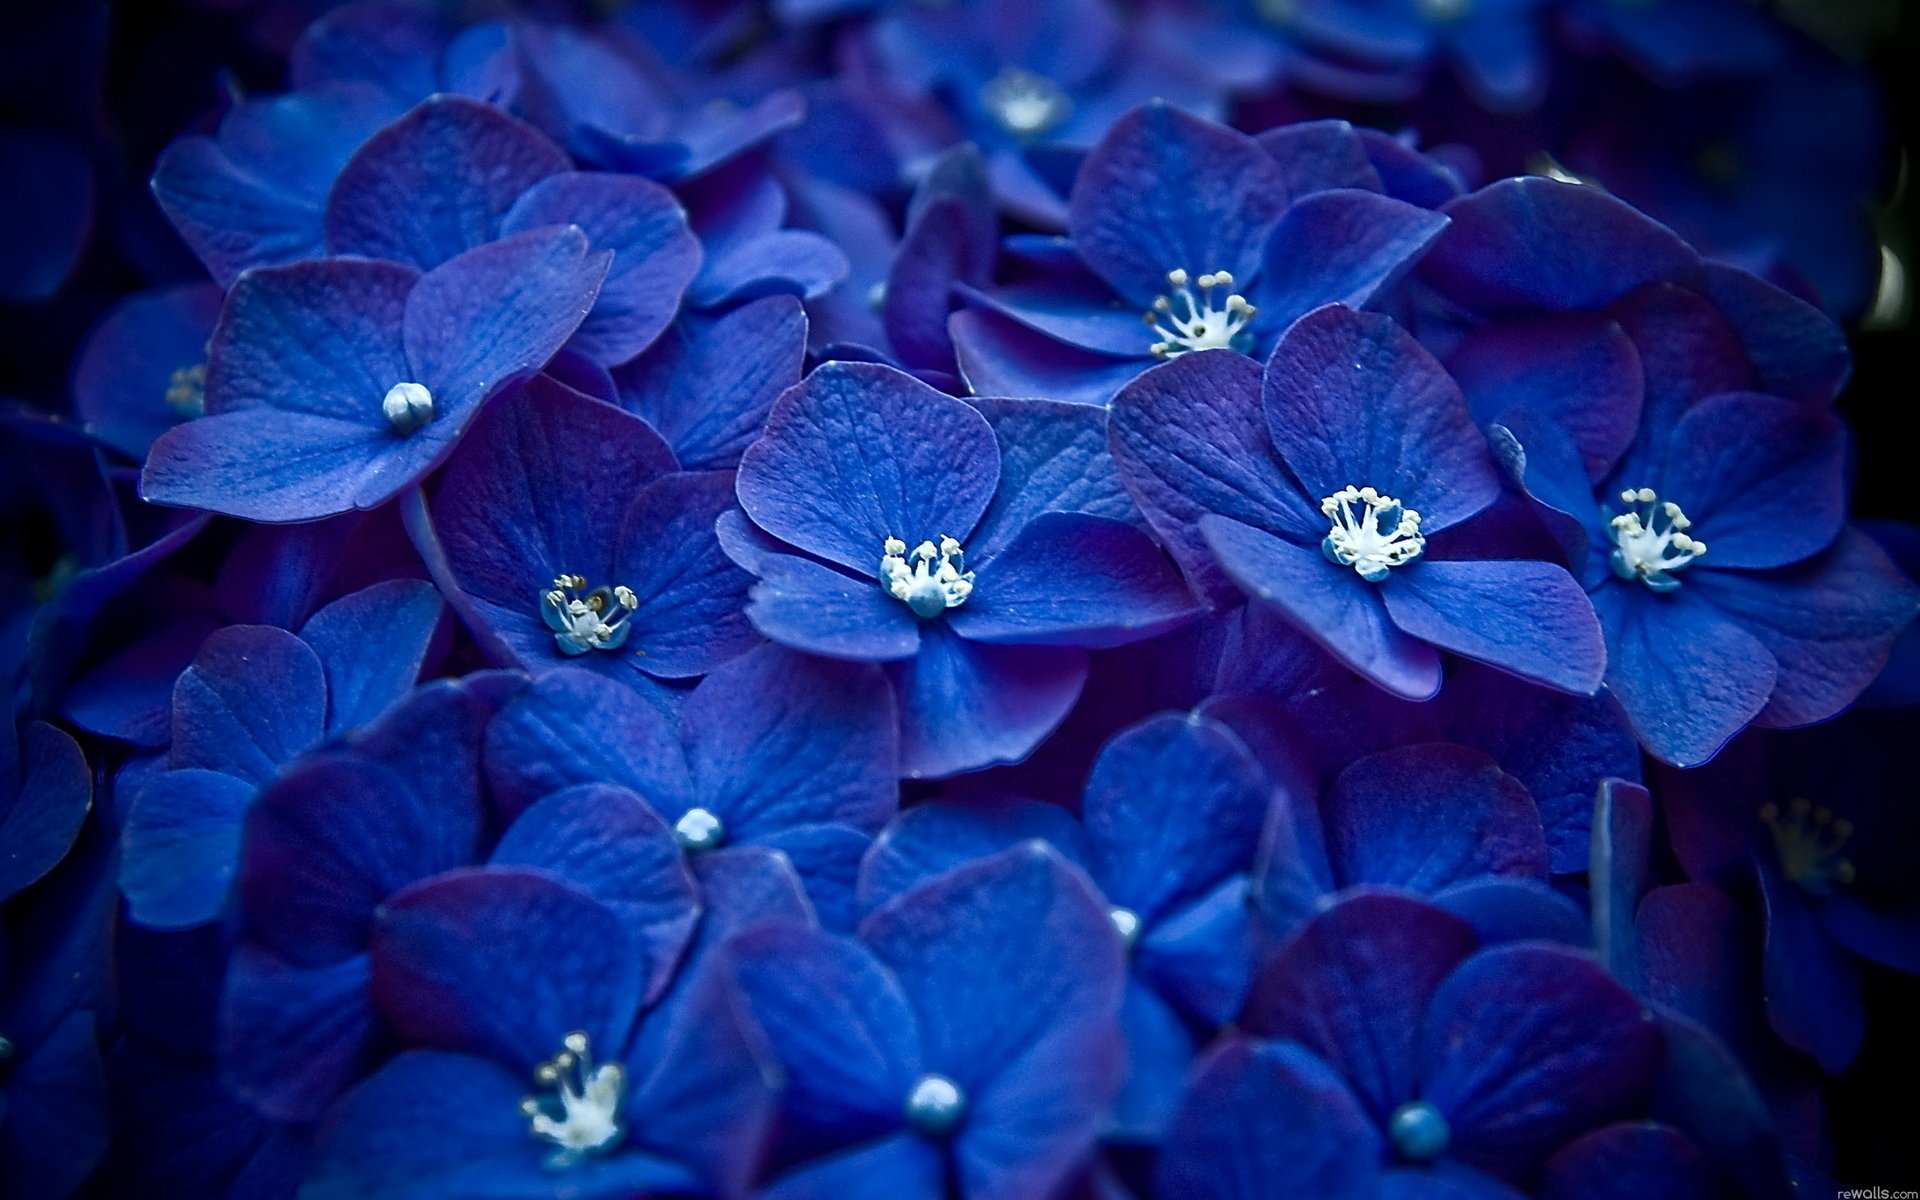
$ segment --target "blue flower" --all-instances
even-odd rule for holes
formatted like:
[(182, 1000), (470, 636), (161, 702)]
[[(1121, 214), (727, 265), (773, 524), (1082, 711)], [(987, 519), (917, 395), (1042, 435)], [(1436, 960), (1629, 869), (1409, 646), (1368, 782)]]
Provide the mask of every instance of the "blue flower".
[(432, 523), (446, 562), (449, 589), (463, 596), (477, 634), (498, 646), (504, 659), (536, 673), (568, 663), (639, 683), (697, 676), (757, 643), (742, 611), (750, 578), (723, 554), (713, 532), (715, 518), (732, 506), (733, 480), (727, 472), (676, 472), (672, 452), (645, 421), (542, 376), (482, 415), (449, 465), (431, 507)]
[(222, 914), (238, 864), (245, 815), (260, 790), (297, 757), (323, 741), (369, 724), (408, 693), (425, 662), (444, 608), (434, 588), (420, 581), (395, 580), (349, 595), (317, 611), (295, 634), (271, 625), (234, 625), (210, 635), (173, 686), (172, 733), (165, 771), (144, 782), (125, 813), (119, 878), (133, 921), (154, 928), (180, 929), (208, 922)]
[(962, 369), (975, 390), (988, 394), (1049, 395), (1099, 403), (1153, 362), (1206, 349), (1229, 348), (1262, 358), (1293, 320), (1329, 302), (1364, 307), (1389, 288), (1446, 226), (1444, 216), (1343, 183), (1328, 188), (1320, 171), (1282, 157), (1250, 137), (1160, 104), (1122, 116), (1088, 157), (1075, 181), (1068, 220), (1069, 244), (1050, 254), (1034, 279), (974, 293), (975, 317), (955, 322)]
[(325, 215), (329, 253), (383, 259), (428, 271), (485, 242), (544, 226), (572, 224), (585, 232), (593, 249), (611, 251), (612, 257), (593, 308), (568, 342), (570, 350), (608, 366), (625, 362), (649, 346), (671, 320), (700, 263), (700, 251), (678, 202), (664, 187), (636, 176), (574, 171), (566, 154), (535, 128), (485, 104), (460, 97), (434, 96), (375, 134), (346, 162), (329, 196)]
[(1221, 723), (1189, 714), (1163, 713), (1133, 725), (1106, 743), (1080, 797), (1080, 822), (1058, 805), (1027, 801), (937, 801), (912, 808), (882, 834), (862, 867), (860, 897), (866, 907), (878, 906), (963, 863), (1040, 838), (1088, 874), (1130, 954), (1122, 1018), (1129, 1054), (1128, 1074), (1109, 1119), (1109, 1135), (1130, 1141), (1158, 1139), (1204, 1038), (1222, 1028), (1240, 1008), (1252, 967), (1249, 875), (1279, 786), (1235, 735)]
[(737, 494), (755, 529), (722, 530), (723, 543), (758, 578), (748, 613), (761, 634), (807, 653), (885, 664), (900, 701), (902, 768), (911, 775), (942, 775), (1024, 756), (1069, 710), (1086, 675), (1086, 648), (1124, 644), (1184, 623), (1195, 615), (1188, 593), (1155, 545), (1127, 520), (1131, 510), (1100, 454), (1098, 412), (1057, 404), (1003, 404), (997, 421), (888, 367), (834, 363), (820, 369), (776, 404), (763, 437), (742, 457)]
[[(1352, 81), (1376, 75), (1395, 82), (1389, 94), (1366, 96), (1364, 88), (1356, 98), (1393, 99), (1408, 74), (1417, 78), (1438, 60), (1449, 62), (1478, 102), (1495, 109), (1525, 109), (1537, 105), (1546, 91), (1545, 0), (1312, 0), (1259, 0), (1283, 32), (1297, 44), (1307, 59), (1324, 60), (1340, 79)], [(1305, 72), (1310, 87), (1316, 80), (1312, 71)], [(1333, 88), (1337, 92), (1354, 92), (1353, 88)]]
[[(730, 847), (776, 850), (792, 861), (824, 921), (836, 927), (851, 923), (855, 872), (870, 840), (897, 808), (897, 750), (892, 697), (877, 667), (812, 659), (769, 645), (720, 666), (685, 698), (638, 694), (578, 668), (546, 673), (504, 708), (487, 735), (488, 774), (496, 804), (510, 817), (554, 790), (590, 783), (619, 785), (637, 794), (674, 829), (685, 850), (702, 860)], [(664, 700), (675, 707), (669, 714), (654, 706)]]
[(1334, 1199), (1435, 1192), (1505, 1198), (1542, 1168), (1550, 1176), (1567, 1168), (1555, 1153), (1594, 1154), (1582, 1137), (1641, 1114), (1660, 1059), (1663, 1038), (1650, 1012), (1587, 957), (1571, 950), (1528, 941), (1481, 947), (1469, 924), (1417, 900), (1390, 893), (1357, 893), (1307, 922), (1260, 971), (1239, 1024), (1245, 1032), (1221, 1040), (1203, 1061), (1164, 1145), (1159, 1169), (1162, 1194), (1208, 1200), (1301, 1193)]
[(611, 255), (591, 253), (579, 228), (535, 229), (469, 250), (423, 274), (400, 264), (354, 259), (329, 259), (255, 271), (236, 283), (213, 341), (206, 381), (206, 416), (172, 429), (155, 441), (142, 478), (142, 495), (154, 503), (191, 506), (262, 521), (302, 521), (382, 504), (441, 462), (488, 397), (537, 371), (565, 342), (591, 308)]
[(1333, 655), (1389, 692), (1420, 701), (1440, 689), (1441, 648), (1567, 692), (1589, 695), (1598, 687), (1605, 661), (1597, 622), (1576, 581), (1557, 565), (1534, 561), (1428, 557), (1426, 543), (1493, 504), (1501, 488), (1493, 461), (1452, 380), (1392, 319), (1330, 306), (1301, 319), (1285, 335), (1264, 369), (1240, 355), (1216, 352), (1185, 355), (1130, 384), (1115, 401), (1111, 444), (1127, 483), (1178, 560), (1208, 594), (1224, 602), (1240, 591), (1277, 608)]
[(749, 1006), (786, 1073), (779, 1175), (762, 1194), (782, 1198), (852, 1196), (936, 1200), (955, 1191), (976, 1200), (1039, 1200), (1053, 1194), (1092, 1145), (1100, 1118), (1120, 1079), (1124, 1058), (1119, 1022), (1123, 976), (1121, 944), (1107, 910), (1080, 875), (1044, 846), (1034, 843), (958, 868), (895, 899), (862, 921), (857, 938), (775, 923), (735, 938), (724, 947)]

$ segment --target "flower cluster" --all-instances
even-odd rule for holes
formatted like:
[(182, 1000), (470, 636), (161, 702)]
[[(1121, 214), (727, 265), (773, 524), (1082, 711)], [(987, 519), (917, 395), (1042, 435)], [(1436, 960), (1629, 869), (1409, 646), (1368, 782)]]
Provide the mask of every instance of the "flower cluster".
[(0, 1198), (855, 1200), (1588, 1200), (1693, 1196), (1775, 1200), (1832, 1186), (1827, 1081), (1863, 1056), (1873, 981), (1920, 971), (1911, 752), (1920, 712), (1920, 533), (1849, 518), (1854, 448), (1836, 406), (1853, 364), (1843, 323), (1899, 316), (1899, 266), (1863, 216), (1884, 156), (1872, 83), (1748, 0), (677, 0), (577, 5), (209, 0), (202, 15), (285, 86), (227, 94), (117, 185), (44, 76), (101, 68), (105, 5), (0, 31), (2, 61), (42, 52), (20, 127), (0, 126), (0, 297), (49, 331), (83, 312), (49, 398), (28, 354), (1, 423), (0, 659), (12, 703), (0, 748)]

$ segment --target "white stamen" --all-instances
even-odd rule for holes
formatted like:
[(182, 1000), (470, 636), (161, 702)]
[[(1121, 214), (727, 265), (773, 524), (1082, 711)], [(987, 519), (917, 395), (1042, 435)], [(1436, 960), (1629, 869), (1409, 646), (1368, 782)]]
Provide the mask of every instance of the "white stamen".
[(921, 619), (931, 619), (965, 602), (973, 590), (974, 573), (966, 570), (964, 552), (960, 544), (951, 537), (942, 536), (937, 544), (925, 540), (913, 550), (910, 565), (905, 542), (892, 536), (885, 540), (879, 572), (882, 589), (905, 604)]
[(678, 819), (674, 827), (675, 840), (688, 853), (698, 853), (717, 848), (725, 839), (725, 826), (720, 817), (705, 808), (696, 807), (690, 809)]
[(1246, 349), (1251, 336), (1247, 329), (1258, 310), (1242, 295), (1231, 290), (1235, 281), (1228, 271), (1205, 273), (1191, 280), (1199, 288), (1196, 294), (1187, 270), (1177, 268), (1168, 272), (1169, 293), (1155, 298), (1152, 309), (1144, 315), (1144, 323), (1161, 338), (1149, 347), (1154, 356), (1168, 359), (1193, 351), (1212, 349)]
[(946, 1076), (931, 1073), (922, 1076), (915, 1084), (905, 1102), (904, 1111), (910, 1125), (923, 1134), (938, 1136), (948, 1133), (959, 1123), (966, 1110), (966, 1098), (959, 1086)]
[(576, 656), (595, 650), (614, 651), (622, 646), (630, 632), (626, 619), (638, 608), (638, 597), (624, 585), (589, 587), (587, 579), (580, 575), (564, 574), (555, 578), (551, 588), (542, 594), (541, 607), (543, 620), (554, 633), (556, 643), (563, 655)]
[[(1333, 523), (1322, 544), (1323, 554), (1337, 565), (1352, 567), (1367, 582), (1378, 583), (1386, 578), (1390, 570), (1418, 559), (1424, 551), (1425, 539), (1420, 531), (1421, 517), (1417, 511), (1405, 508), (1397, 499), (1379, 494), (1373, 487), (1356, 488), (1351, 485), (1322, 500), (1321, 510)], [(1362, 506), (1357, 516), (1354, 505)]]
[(1616, 576), (1629, 581), (1637, 579), (1656, 592), (1666, 592), (1678, 587), (1681, 582), (1672, 575), (1707, 553), (1707, 545), (1686, 532), (1692, 526), (1681, 507), (1673, 502), (1661, 502), (1652, 488), (1622, 490), (1619, 497), (1623, 503), (1640, 509), (1613, 516), (1608, 524), (1615, 547), (1609, 558)]
[[(521, 1101), (521, 1113), (529, 1119), (530, 1133), (559, 1147), (548, 1159), (549, 1167), (566, 1168), (588, 1156), (609, 1149), (625, 1133), (617, 1114), (624, 1094), (625, 1070), (619, 1063), (609, 1063), (593, 1068), (587, 1034), (577, 1031), (566, 1036), (562, 1052), (535, 1068), (535, 1082), (555, 1093), (551, 1099), (531, 1095)], [(558, 1100), (559, 1112), (556, 1117), (551, 1100)]]
[(1059, 85), (1047, 78), (1016, 67), (1006, 67), (982, 87), (981, 96), (983, 107), (1008, 134), (1018, 138), (1032, 138), (1055, 128), (1069, 116), (1073, 107), (1071, 99)]
[(206, 367), (204, 363), (177, 369), (172, 372), (164, 395), (165, 403), (177, 412), (190, 418), (204, 415)]
[(416, 382), (399, 382), (390, 388), (382, 401), (382, 412), (396, 432), (404, 436), (412, 433), (430, 423), (434, 418), (434, 400), (428, 388)]
[(1125, 945), (1131, 947), (1139, 935), (1141, 924), (1139, 916), (1128, 908), (1116, 906), (1111, 908), (1109, 914), (1111, 922)]

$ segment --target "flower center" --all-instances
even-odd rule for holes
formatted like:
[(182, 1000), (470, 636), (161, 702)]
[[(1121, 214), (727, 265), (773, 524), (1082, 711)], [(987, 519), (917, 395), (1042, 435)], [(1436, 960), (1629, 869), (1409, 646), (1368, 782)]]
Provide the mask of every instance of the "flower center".
[(398, 434), (406, 436), (429, 424), (434, 419), (434, 399), (428, 388), (416, 382), (400, 382), (391, 387), (381, 402), (383, 415)]
[(1045, 133), (1063, 122), (1072, 112), (1072, 101), (1060, 86), (1046, 77), (1015, 67), (1006, 67), (982, 87), (980, 97), (984, 109), (1006, 133), (1017, 138), (1031, 138)]
[(1680, 582), (1671, 575), (1707, 553), (1706, 543), (1692, 538), (1686, 531), (1692, 526), (1680, 506), (1670, 501), (1661, 503), (1656, 492), (1649, 488), (1623, 490), (1619, 495), (1622, 502), (1639, 508), (1611, 517), (1609, 525), (1615, 548), (1609, 556), (1614, 574), (1625, 580), (1639, 579), (1655, 592), (1666, 592), (1678, 587)]
[(556, 644), (563, 654), (575, 656), (595, 650), (611, 651), (622, 647), (630, 631), (626, 619), (639, 607), (636, 595), (624, 585), (600, 586), (588, 590), (588, 582), (584, 576), (564, 574), (556, 577), (551, 588), (543, 593), (541, 605), (543, 619), (554, 633)]
[(1412, 1162), (1429, 1162), (1444, 1152), (1450, 1140), (1450, 1128), (1445, 1118), (1432, 1103), (1422, 1100), (1404, 1104), (1394, 1111), (1388, 1122), (1390, 1140), (1401, 1157)]
[(625, 1069), (616, 1062), (593, 1067), (587, 1034), (577, 1031), (566, 1036), (561, 1053), (536, 1067), (535, 1080), (552, 1095), (530, 1095), (521, 1101), (521, 1112), (528, 1118), (531, 1134), (557, 1146), (547, 1165), (560, 1169), (611, 1147), (625, 1132), (617, 1117), (624, 1091)]
[(947, 1134), (957, 1126), (966, 1112), (966, 1098), (959, 1086), (946, 1076), (931, 1073), (922, 1076), (915, 1084), (905, 1101), (904, 1110), (908, 1123), (922, 1134), (935, 1137)]
[(196, 364), (191, 366), (179, 368), (172, 372), (164, 395), (165, 403), (177, 412), (189, 418), (199, 417), (205, 413), (205, 390), (206, 364)]
[(725, 825), (721, 818), (705, 808), (693, 807), (681, 816), (675, 824), (673, 832), (676, 841), (687, 853), (699, 853), (717, 848), (725, 839)]
[(1131, 947), (1135, 942), (1140, 932), (1141, 922), (1139, 916), (1133, 911), (1125, 907), (1115, 906), (1110, 909), (1110, 920), (1125, 945)]
[(1814, 896), (1830, 895), (1834, 885), (1852, 884), (1856, 874), (1854, 864), (1841, 853), (1854, 831), (1852, 823), (1843, 818), (1837, 819), (1827, 807), (1816, 807), (1805, 798), (1795, 798), (1783, 814), (1778, 804), (1768, 802), (1759, 811), (1760, 820), (1769, 828), (1782, 873), (1788, 880)]
[(1432, 24), (1444, 24), (1462, 19), (1470, 13), (1474, 0), (1417, 0), (1417, 6), (1422, 15)]
[(1351, 567), (1366, 581), (1377, 584), (1386, 578), (1390, 570), (1418, 559), (1424, 551), (1425, 538), (1420, 531), (1421, 516), (1417, 511), (1405, 508), (1397, 499), (1381, 495), (1372, 487), (1356, 488), (1351, 485), (1322, 500), (1321, 510), (1333, 523), (1322, 544), (1323, 554), (1334, 564)]
[(1152, 309), (1144, 315), (1144, 322), (1161, 339), (1149, 347), (1153, 356), (1169, 359), (1191, 351), (1214, 349), (1244, 350), (1251, 344), (1251, 334), (1246, 328), (1258, 311), (1242, 294), (1231, 291), (1235, 280), (1226, 270), (1200, 275), (1191, 287), (1188, 271), (1177, 268), (1168, 272), (1169, 292), (1155, 298)]
[(879, 575), (882, 588), (890, 595), (906, 604), (920, 619), (931, 619), (965, 602), (973, 590), (974, 573), (965, 569), (964, 550), (954, 538), (942, 536), (937, 544), (925, 540), (908, 555), (906, 544), (900, 538), (888, 537), (884, 543)]

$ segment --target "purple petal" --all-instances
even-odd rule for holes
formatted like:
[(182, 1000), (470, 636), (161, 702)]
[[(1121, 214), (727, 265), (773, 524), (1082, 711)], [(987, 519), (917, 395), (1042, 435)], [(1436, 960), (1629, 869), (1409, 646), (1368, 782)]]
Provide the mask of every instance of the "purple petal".
[(243, 943), (235, 949), (226, 981), (221, 1010), (222, 1078), (241, 1096), (277, 1120), (310, 1121), (318, 1118), (338, 1095), (370, 1068), (377, 1052), (377, 1020), (368, 991), (369, 959), (362, 953), (320, 966), (294, 966), (255, 944)]
[(299, 637), (317, 653), (326, 676), (327, 727), (330, 732), (348, 731), (373, 721), (407, 693), (419, 676), (445, 609), (438, 592), (426, 581), (390, 580), (350, 594), (320, 609), (301, 628)]
[(206, 347), (219, 315), (224, 293), (204, 280), (134, 293), (116, 304), (90, 332), (75, 361), (72, 384), (75, 411), (92, 435), (132, 458), (143, 458), (153, 439), (192, 413), (192, 391), (176, 402), (175, 380), (179, 372), (205, 366)]
[(916, 886), (966, 862), (988, 857), (1030, 841), (1045, 841), (1070, 862), (1081, 864), (1086, 856), (1081, 828), (1066, 808), (1036, 801), (998, 798), (964, 802), (935, 800), (908, 808), (882, 830), (864, 862), (859, 883), (859, 898), (864, 908), (873, 909)]
[(876, 1141), (836, 1154), (820, 1156), (769, 1183), (760, 1193), (762, 1200), (939, 1200), (947, 1195), (944, 1156), (939, 1148), (918, 1135), (906, 1133)]
[(1544, 1168), (1542, 1194), (1549, 1200), (1679, 1200), (1711, 1194), (1719, 1185), (1719, 1176), (1701, 1148), (1674, 1128), (1647, 1122), (1612, 1124), (1572, 1141), (1553, 1155)]
[(1426, 560), (1393, 575), (1381, 588), (1390, 619), (1402, 630), (1436, 646), (1497, 667), (1518, 677), (1575, 695), (1591, 695), (1599, 689), (1607, 665), (1607, 649), (1597, 617), (1579, 584), (1558, 564), (1524, 561), (1457, 562)]
[[(515, 696), (491, 723), (486, 734), (486, 771), (493, 802), (509, 820), (552, 791), (582, 783), (610, 783), (635, 791), (660, 816), (676, 821), (692, 803), (690, 775), (678, 734), (667, 718), (634, 690), (585, 670), (563, 669), (542, 676)], [(596, 736), (580, 737), (580, 720), (591, 719)]]
[(1714, 568), (1765, 568), (1785, 566), (1820, 552), (1838, 536), (1846, 519), (1845, 432), (1829, 411), (1750, 392), (1714, 397), (1692, 407), (1672, 431), (1668, 467), (1657, 488), (1665, 498), (1680, 503), (1703, 540), (1709, 540)]
[(1772, 1029), (1788, 1044), (1809, 1054), (1829, 1073), (1840, 1072), (1856, 1058), (1864, 1038), (1866, 1017), (1859, 971), (1821, 926), (1808, 898), (1779, 874), (1769, 862), (1757, 868), (1765, 917), (1764, 994)]
[(1629, 446), (1639, 425), (1644, 389), (1640, 356), (1620, 326), (1601, 316), (1573, 312), (1497, 322), (1470, 333), (1446, 359), (1447, 368), (1457, 380), (1476, 419), (1485, 424), (1507, 421), (1507, 414), (1520, 409), (1566, 433), (1580, 451), (1590, 477), (1600, 479)]
[(1499, 480), (1485, 442), (1456, 386), (1437, 361), (1391, 318), (1329, 306), (1300, 319), (1284, 336), (1267, 363), (1263, 378), (1263, 404), (1274, 447), (1312, 502), (1350, 487), (1372, 487), (1421, 514), (1421, 530), (1429, 535), (1461, 521), (1489, 506), (1499, 494)]
[(1705, 293), (1734, 326), (1751, 359), (1763, 392), (1813, 403), (1829, 402), (1837, 395), (1851, 374), (1851, 357), (1844, 332), (1823, 312), (1744, 270), (1721, 262), (1706, 263)]
[(911, 778), (937, 778), (1002, 762), (1017, 762), (1026, 757), (1064, 718), (1078, 698), (1088, 670), (1086, 651), (1071, 647), (998, 646), (967, 641), (941, 623), (925, 623), (916, 655), (887, 666), (901, 712), (901, 772)]
[(689, 469), (725, 469), (737, 465), (741, 453), (757, 437), (776, 398), (801, 380), (809, 322), (799, 302), (791, 296), (773, 296), (744, 305), (709, 325), (680, 325), (668, 330), (648, 353), (618, 373), (621, 405), (647, 419), (672, 445), (681, 464)]
[(752, 577), (728, 560), (712, 531), (718, 514), (732, 507), (734, 479), (729, 472), (674, 473), (651, 482), (634, 500), (619, 529), (614, 574), (637, 593), (640, 606), (630, 619), (634, 627), (628, 644), (636, 649), (635, 665), (652, 676), (671, 679), (697, 676), (758, 643), (743, 611)]
[(294, 635), (270, 626), (236, 626), (214, 633), (176, 684), (172, 749), (169, 762), (174, 769), (203, 768), (232, 775), (257, 787), (271, 780), (287, 762), (319, 741), (325, 731), (327, 692), (322, 665), (312, 649)]
[(886, 540), (894, 537), (912, 544), (945, 536), (966, 540), (992, 497), (1000, 470), (991, 426), (970, 407), (892, 369), (870, 364), (829, 364), (785, 395), (772, 411), (764, 436), (742, 456), (738, 485), (741, 504), (761, 528), (805, 550), (873, 578)]

